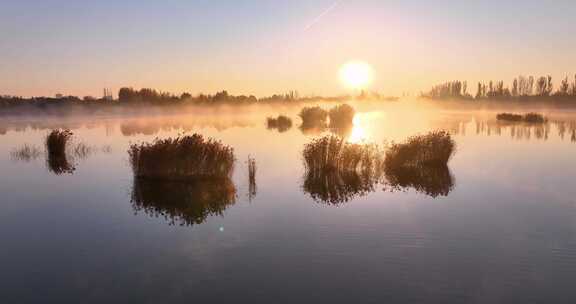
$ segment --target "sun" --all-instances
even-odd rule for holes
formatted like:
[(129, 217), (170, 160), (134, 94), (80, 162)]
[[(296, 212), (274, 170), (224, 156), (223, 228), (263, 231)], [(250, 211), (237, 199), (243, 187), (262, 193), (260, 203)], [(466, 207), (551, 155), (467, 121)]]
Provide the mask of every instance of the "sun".
[(360, 89), (364, 88), (370, 84), (372, 80), (373, 74), (372, 69), (370, 65), (364, 62), (358, 61), (352, 61), (343, 65), (340, 69), (340, 78), (343, 83), (347, 86), (353, 89)]

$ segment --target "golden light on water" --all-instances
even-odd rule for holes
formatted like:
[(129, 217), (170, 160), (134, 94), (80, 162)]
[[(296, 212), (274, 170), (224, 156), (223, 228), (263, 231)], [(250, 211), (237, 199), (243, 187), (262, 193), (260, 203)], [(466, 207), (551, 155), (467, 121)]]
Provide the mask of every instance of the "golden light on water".
[(353, 89), (361, 89), (367, 87), (372, 81), (373, 76), (373, 72), (371, 66), (365, 62), (357, 61), (352, 61), (343, 65), (340, 69), (340, 78), (343, 83), (347, 86)]
[(368, 135), (365, 128), (364, 128), (361, 123), (361, 119), (358, 115), (354, 117), (352, 130), (348, 138), (348, 142), (353, 143), (359, 143), (364, 142), (368, 139)]

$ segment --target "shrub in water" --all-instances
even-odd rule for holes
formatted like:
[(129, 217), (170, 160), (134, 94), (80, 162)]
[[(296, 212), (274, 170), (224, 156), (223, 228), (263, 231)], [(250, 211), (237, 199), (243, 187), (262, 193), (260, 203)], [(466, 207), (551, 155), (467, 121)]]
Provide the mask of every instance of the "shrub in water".
[(232, 173), (234, 165), (234, 156), (232, 148), (212, 139), (205, 140), (203, 136), (198, 134), (194, 134), (190, 136), (178, 137), (174, 139), (170, 138), (161, 140), (157, 139), (151, 143), (135, 144), (130, 147), (128, 152), (133, 172), (136, 178), (143, 178), (169, 180), (182, 180), (202, 178), (225, 177), (230, 177)]

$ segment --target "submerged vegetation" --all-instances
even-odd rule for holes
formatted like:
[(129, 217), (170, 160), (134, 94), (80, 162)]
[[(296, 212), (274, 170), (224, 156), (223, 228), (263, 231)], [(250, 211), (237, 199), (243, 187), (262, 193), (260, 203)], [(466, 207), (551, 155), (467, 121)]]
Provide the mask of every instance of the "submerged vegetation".
[(69, 130), (54, 130), (48, 135), (46, 139), (47, 163), (49, 170), (58, 175), (68, 173), (73, 173), (75, 169), (74, 164), (68, 159), (67, 154), (67, 147), (69, 146), (73, 133)]
[(236, 197), (236, 189), (232, 181), (227, 177), (222, 178), (213, 178), (209, 179), (205, 178), (182, 181), (171, 181), (140, 179), (134, 179), (131, 202), (135, 211), (142, 211), (151, 216), (165, 218), (172, 225), (190, 226), (196, 224), (202, 224), (209, 216), (222, 216), (225, 209), (235, 203)]
[(277, 130), (281, 133), (288, 131), (292, 126), (292, 120), (288, 117), (283, 115), (279, 115), (277, 118), (269, 117), (267, 119), (267, 128), (270, 129), (275, 129)]
[(135, 177), (140, 178), (167, 180), (184, 180), (201, 178), (230, 177), (232, 173), (235, 159), (232, 148), (212, 139), (205, 139), (201, 134), (192, 134), (194, 135), (174, 138), (162, 139), (164, 140), (157, 139), (151, 143), (134, 144), (130, 147), (128, 152), (133, 172)]
[(518, 122), (535, 123), (544, 123), (547, 121), (545, 117), (541, 114), (535, 113), (529, 113), (524, 115), (508, 113), (501, 113), (497, 114), (497, 120), (502, 121)]

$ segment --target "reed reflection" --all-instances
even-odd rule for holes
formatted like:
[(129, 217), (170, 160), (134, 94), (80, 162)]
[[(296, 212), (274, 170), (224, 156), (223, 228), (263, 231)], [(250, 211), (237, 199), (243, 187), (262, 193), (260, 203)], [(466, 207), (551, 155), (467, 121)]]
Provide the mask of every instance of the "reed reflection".
[(200, 179), (184, 181), (172, 181), (154, 180), (135, 178), (132, 191), (131, 204), (136, 212), (142, 211), (150, 216), (164, 218), (172, 225), (190, 226), (203, 223), (208, 218), (212, 216), (223, 216), (223, 211), (236, 202), (236, 189), (232, 181), (228, 178)]
[(303, 188), (304, 192), (309, 194), (315, 201), (325, 203), (331, 205), (339, 205), (350, 201), (356, 198), (364, 196), (375, 191), (379, 180), (377, 175), (368, 174), (349, 171), (307, 171), (304, 178)]
[(376, 145), (364, 145), (349, 143), (337, 136), (329, 135), (314, 140), (306, 145), (303, 152), (303, 157), (305, 165), (305, 173), (303, 185), (304, 192), (309, 194), (316, 201), (334, 205), (338, 205), (349, 201), (356, 197), (362, 196), (374, 191), (381, 175), (382, 161), (382, 153)]
[(453, 175), (447, 165), (420, 165), (416, 166), (386, 167), (384, 175), (384, 180), (383, 182), (385, 191), (405, 191), (409, 189), (413, 189), (418, 192), (435, 198), (439, 196), (447, 196), (453, 189), (455, 184)]
[(256, 174), (256, 172), (257, 168), (255, 159), (249, 156), (248, 161), (248, 176), (249, 182), (248, 193), (248, 197), (250, 202), (254, 199), (257, 193)]
[(16, 148), (12, 149), (10, 152), (10, 158), (15, 161), (29, 162), (34, 161), (41, 157), (42, 153), (41, 149), (38, 147), (33, 145), (25, 144), (23, 146)]

